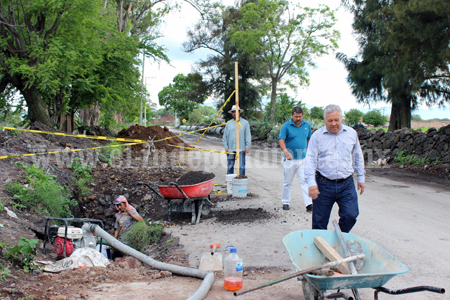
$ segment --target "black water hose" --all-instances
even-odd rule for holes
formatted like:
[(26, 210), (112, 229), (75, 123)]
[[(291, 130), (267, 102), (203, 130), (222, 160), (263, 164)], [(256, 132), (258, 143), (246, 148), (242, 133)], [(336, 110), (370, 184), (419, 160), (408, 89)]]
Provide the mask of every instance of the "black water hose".
[(188, 300), (201, 300), (207, 295), (214, 281), (214, 273), (210, 271), (209, 272), (187, 267), (170, 264), (157, 261), (130, 247), (122, 243), (106, 232), (99, 226), (94, 224), (86, 223), (82, 226), (83, 230), (94, 233), (101, 237), (105, 240), (114, 248), (125, 254), (129, 255), (150, 266), (156, 269), (168, 271), (178, 275), (195, 277), (203, 280), (197, 291), (188, 298)]
[(373, 289), (377, 290), (374, 293), (374, 300), (378, 300), (378, 293), (381, 292), (393, 295), (397, 295), (411, 293), (426, 291), (432, 292), (440, 294), (444, 294), (445, 293), (445, 289), (444, 288), (428, 286), (416, 286), (418, 287), (413, 287), (402, 289), (396, 290), (392, 290), (382, 287), (377, 287)]

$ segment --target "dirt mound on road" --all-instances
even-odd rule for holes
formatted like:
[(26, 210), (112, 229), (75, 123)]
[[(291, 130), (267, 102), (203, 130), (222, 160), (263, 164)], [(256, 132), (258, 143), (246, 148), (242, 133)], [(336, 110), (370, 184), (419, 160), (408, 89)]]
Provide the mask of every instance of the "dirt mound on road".
[[(171, 152), (178, 149), (183, 150), (185, 149), (169, 146), (171, 145), (187, 147), (191, 147), (190, 145), (185, 143), (178, 137), (170, 131), (167, 127), (155, 126), (151, 126), (147, 127), (136, 124), (132, 126), (127, 129), (124, 129), (118, 133), (118, 137), (121, 138), (133, 139), (146, 140), (152, 139), (155, 141), (171, 137), (173, 138), (159, 142), (155, 142), (155, 147), (159, 150), (163, 149), (168, 152)], [(143, 144), (138, 145), (132, 145), (132, 150), (139, 151), (143, 149)]]

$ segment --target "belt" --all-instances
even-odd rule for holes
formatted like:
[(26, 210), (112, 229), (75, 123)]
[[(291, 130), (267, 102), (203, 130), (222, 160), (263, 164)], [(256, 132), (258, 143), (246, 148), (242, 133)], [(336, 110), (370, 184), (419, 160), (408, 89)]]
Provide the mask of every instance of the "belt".
[(328, 181), (334, 182), (336, 183), (340, 183), (345, 181), (353, 175), (348, 176), (347, 178), (337, 179), (330, 179), (325, 177), (321, 174), (318, 172), (316, 172), (316, 177), (322, 178)]

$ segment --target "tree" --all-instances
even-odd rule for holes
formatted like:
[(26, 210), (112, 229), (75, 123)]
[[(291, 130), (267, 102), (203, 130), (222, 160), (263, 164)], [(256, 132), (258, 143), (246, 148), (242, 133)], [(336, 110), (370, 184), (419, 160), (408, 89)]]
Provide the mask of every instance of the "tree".
[(418, 121), (422, 121), (422, 119), (420, 115), (416, 114), (414, 114), (413, 116), (412, 114), (411, 120)]
[(351, 125), (356, 125), (360, 123), (362, 116), (363, 118), (364, 113), (357, 109), (352, 109), (345, 113), (345, 118), (347, 122)]
[[(295, 106), (301, 106), (304, 112), (303, 117), (305, 120), (308, 116), (308, 114), (305, 105), (301, 101), (297, 101), (289, 98), (287, 94), (283, 93), (279, 96), (276, 102), (275, 109), (275, 116), (274, 123), (284, 123), (290, 119), (292, 115), (292, 108)], [(270, 102), (268, 102), (265, 107), (265, 119), (269, 119), (270, 109)]]
[(324, 109), (325, 108), (315, 106), (311, 108), (310, 117), (313, 119), (324, 120), (324, 115), (323, 117)]
[(201, 114), (207, 118), (211, 118), (215, 116), (217, 114), (217, 110), (214, 108), (210, 106), (206, 105), (202, 105), (198, 107), (200, 108)]
[[(275, 116), (275, 107), (277, 96), (278, 83), (285, 84), (291, 88), (295, 89), (299, 86), (308, 84), (308, 67), (315, 66), (314, 58), (324, 55), (337, 47), (338, 32), (332, 29), (335, 21), (334, 13), (326, 5), (319, 8), (303, 8), (298, 5), (292, 9), (288, 1), (282, 0), (261, 0), (256, 2), (249, 2), (241, 8), (242, 18), (237, 24), (232, 26), (232, 35), (231, 42), (236, 44), (239, 49), (254, 56), (264, 62), (266, 74), (271, 86), (271, 99), (269, 121), (273, 123)], [(290, 80), (299, 79), (297, 85)]]
[(19, 91), (25, 99), (28, 109), (28, 116), (31, 121), (38, 121), (51, 126), (55, 124), (57, 118), (66, 105), (68, 100), (66, 87), (72, 83), (72, 78), (79, 78), (78, 84), (89, 88), (89, 74), (99, 61), (97, 54), (97, 31), (101, 25), (98, 20), (101, 14), (99, 10), (99, 2), (90, 0), (58, 1), (11, 0), (2, 2), (0, 9), (0, 75), (0, 94), (10, 85)]
[(186, 76), (182, 74), (179, 74), (175, 76), (172, 83), (165, 87), (158, 93), (159, 103), (161, 105), (176, 112), (181, 117), (187, 119), (189, 115), (198, 104), (202, 104), (206, 99), (207, 95), (207, 87), (200, 74), (195, 73), (191, 73)]
[(381, 114), (379, 110), (372, 110), (363, 115), (363, 119), (364, 123), (373, 125), (375, 127), (381, 126), (385, 124), (387, 122), (387, 118)]
[(188, 124), (196, 124), (201, 123), (201, 122), (203, 118), (200, 108), (196, 108), (191, 112), (190, 112), (188, 120)]
[[(233, 7), (226, 8), (220, 5), (216, 5), (214, 10), (210, 10), (208, 16), (200, 21), (195, 25), (193, 30), (189, 30), (188, 35), (188, 41), (183, 44), (185, 51), (189, 53), (201, 48), (212, 50), (215, 54), (208, 56), (206, 60), (201, 60), (197, 62), (197, 66), (207, 80), (209, 92), (220, 99), (216, 105), (219, 110), (235, 89), (235, 61), (239, 62), (238, 66), (239, 82), (239, 104), (240, 108), (244, 109), (247, 115), (254, 115), (261, 109), (261, 96), (264, 92), (265, 87), (261, 85), (260, 80), (262, 76), (264, 68), (256, 57), (239, 51), (236, 46), (229, 40), (231, 39), (229, 27), (243, 17), (239, 10)], [(231, 99), (224, 108), (223, 112), (225, 119), (230, 119), (233, 117), (228, 112), (235, 103), (234, 99)]]
[(360, 52), (358, 56), (350, 59), (340, 52), (337, 56), (345, 65), (349, 73), (347, 79), (358, 102), (366, 104), (382, 101), (391, 103), (390, 123), (389, 130), (393, 130), (411, 126), (411, 111), (424, 101), (427, 105), (437, 104), (442, 105), (450, 100), (450, 76), (449, 67), (450, 57), (448, 28), (450, 25), (449, 2), (444, 0), (429, 1), (409, 0), (390, 1), (378, 0), (359, 1), (355, 0), (353, 6), (349, 1), (343, 0), (354, 15), (353, 29), (359, 36)]

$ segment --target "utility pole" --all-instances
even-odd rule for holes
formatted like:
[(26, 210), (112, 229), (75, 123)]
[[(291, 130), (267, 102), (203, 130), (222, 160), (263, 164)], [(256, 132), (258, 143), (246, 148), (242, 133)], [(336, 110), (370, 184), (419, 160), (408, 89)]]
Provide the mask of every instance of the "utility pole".
[(142, 127), (142, 121), (143, 121), (142, 117), (143, 109), (143, 100), (144, 92), (143, 94), (144, 83), (144, 79), (145, 61), (145, 49), (143, 49), (143, 59), (142, 74), (142, 78), (141, 95), (140, 112), (140, 123), (139, 123)]
[[(144, 122), (145, 126), (147, 125), (146, 110), (148, 103), (147, 98), (145, 102), (144, 113)], [(148, 78), (152, 79), (157, 77), (145, 77), (145, 86), (147, 89), (147, 79), (150, 79)]]

